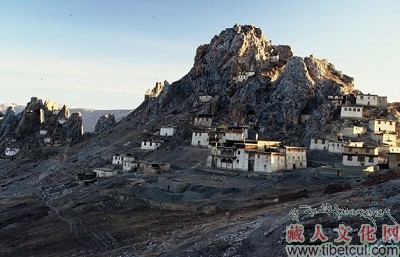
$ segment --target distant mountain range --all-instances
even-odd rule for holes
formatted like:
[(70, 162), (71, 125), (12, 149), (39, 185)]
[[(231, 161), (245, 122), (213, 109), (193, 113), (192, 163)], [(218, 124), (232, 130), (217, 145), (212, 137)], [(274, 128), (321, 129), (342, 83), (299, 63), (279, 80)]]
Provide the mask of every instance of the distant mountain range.
[[(79, 112), (82, 114), (83, 120), (83, 126), (84, 132), (93, 132), (95, 128), (95, 126), (99, 118), (103, 115), (108, 113), (110, 114), (114, 114), (116, 121), (118, 121), (133, 111), (131, 110), (99, 110), (83, 108), (69, 108), (71, 114), (72, 113)], [(11, 103), (3, 103), (5, 104), (0, 104), (0, 111), (4, 114), (9, 106), (13, 107), (16, 113), (22, 112), (25, 109), (26, 105)]]

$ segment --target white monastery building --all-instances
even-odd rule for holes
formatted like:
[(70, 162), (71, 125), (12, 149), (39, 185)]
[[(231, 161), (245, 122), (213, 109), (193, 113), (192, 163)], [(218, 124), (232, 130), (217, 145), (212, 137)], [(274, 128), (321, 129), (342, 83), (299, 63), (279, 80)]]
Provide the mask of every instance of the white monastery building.
[(342, 106), (341, 109), (341, 118), (362, 118), (363, 116), (363, 107), (357, 106)]
[(387, 96), (382, 96), (366, 94), (360, 94), (356, 96), (356, 104), (359, 105), (363, 106), (382, 107), (387, 107)]
[(159, 148), (161, 146), (162, 142), (160, 141), (143, 141), (142, 140), (141, 149), (148, 150), (155, 150)]
[(177, 131), (177, 127), (172, 126), (170, 127), (161, 127), (160, 132), (160, 136), (173, 136)]

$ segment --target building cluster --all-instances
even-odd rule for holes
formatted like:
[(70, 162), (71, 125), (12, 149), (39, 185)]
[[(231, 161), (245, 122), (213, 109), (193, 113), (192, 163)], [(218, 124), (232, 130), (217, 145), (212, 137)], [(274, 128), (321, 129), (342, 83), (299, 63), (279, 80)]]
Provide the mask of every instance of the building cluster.
[(207, 162), (207, 166), (213, 169), (252, 172), (262, 172), (269, 173), (281, 170), (292, 170), (306, 168), (307, 164), (306, 153), (306, 148), (300, 147), (283, 146), (277, 141), (247, 140), (240, 141), (236, 140), (228, 140), (220, 146), (211, 146), (211, 153), (208, 157)]
[[(311, 139), (310, 146), (310, 150), (319, 150), (342, 154), (342, 164), (348, 166), (376, 166), (379, 164), (389, 164), (389, 168), (394, 168), (393, 166), (398, 155), (400, 160), (400, 147), (398, 147), (397, 128), (395, 120), (387, 119), (366, 119), (365, 113), (367, 109), (376, 108), (387, 108), (387, 97), (368, 94), (358, 94), (355, 99), (356, 105), (349, 104), (349, 96), (345, 95), (333, 95), (328, 97), (328, 101), (337, 107), (341, 109), (341, 117), (343, 121), (350, 121), (345, 124), (357, 123), (357, 125), (349, 125), (341, 127), (340, 132), (334, 135), (327, 135), (326, 138), (319, 138)], [(386, 156), (388, 158), (378, 158)]]
[(112, 166), (108, 167), (104, 167), (94, 168), (93, 171), (96, 175), (96, 177), (109, 177), (117, 175), (119, 171), (126, 172), (135, 171), (139, 170), (151, 174), (156, 174), (170, 170), (170, 163), (152, 161), (136, 160), (132, 155), (128, 153), (129, 154), (117, 154), (113, 156), (112, 161)]
[(213, 115), (207, 114), (199, 114), (194, 117), (193, 125), (197, 128), (192, 132), (191, 146), (209, 147), (211, 150), (207, 160), (207, 166), (212, 169), (251, 172), (264, 172), (269, 173), (280, 170), (292, 170), (302, 168), (306, 168), (307, 164), (306, 153), (306, 148), (300, 147), (281, 146), (281, 142), (275, 141), (258, 140), (257, 134), (255, 140), (249, 140), (248, 127), (242, 126), (221, 126), (213, 127)]
[(356, 97), (356, 105), (350, 104), (349, 96), (345, 95), (336, 95), (328, 96), (328, 99), (331, 103), (341, 107), (341, 118), (347, 118), (362, 119), (364, 116), (365, 107), (382, 108), (387, 108), (387, 96), (382, 96), (367, 94), (357, 94)]
[(174, 136), (176, 133), (178, 129), (176, 126), (164, 126), (160, 128), (159, 135), (159, 139), (155, 139), (153, 136), (151, 139), (148, 139), (142, 140), (141, 145), (141, 149), (146, 150), (155, 150), (159, 149), (164, 142), (164, 140), (160, 138), (170, 137)]

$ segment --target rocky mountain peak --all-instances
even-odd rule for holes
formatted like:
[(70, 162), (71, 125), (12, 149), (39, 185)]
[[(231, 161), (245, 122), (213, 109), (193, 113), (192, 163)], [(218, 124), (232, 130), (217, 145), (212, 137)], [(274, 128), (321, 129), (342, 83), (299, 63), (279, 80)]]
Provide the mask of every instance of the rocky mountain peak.
[(260, 72), (267, 68), (272, 63), (280, 61), (285, 61), (293, 55), (290, 46), (274, 46), (271, 41), (265, 38), (261, 29), (251, 25), (240, 25), (236, 24), (233, 28), (224, 29), (219, 35), (214, 36), (210, 43), (201, 46), (197, 49), (193, 67), (191, 72), (193, 76), (197, 76), (217, 70), (220, 75), (229, 76), (233, 76), (240, 72)]
[[(139, 122), (135, 126), (154, 128), (158, 126), (150, 121), (162, 120), (164, 116), (171, 114), (181, 114), (188, 117), (187, 121), (191, 122), (190, 114), (210, 114), (214, 116), (215, 125), (219, 124), (244, 125), (253, 124), (260, 135), (289, 142), (301, 142), (306, 144), (310, 138), (319, 134), (333, 129), (332, 120), (337, 118), (327, 99), (328, 95), (343, 94), (351, 94), (355, 93), (353, 78), (344, 74), (325, 59), (318, 59), (313, 56), (305, 57), (294, 56), (290, 46), (286, 45), (274, 45), (271, 41), (266, 39), (261, 29), (251, 25), (236, 25), (232, 28), (228, 28), (212, 38), (210, 43), (199, 46), (196, 51), (193, 67), (183, 78), (169, 85), (164, 86), (157, 96), (150, 101), (146, 101), (130, 115)], [(304, 115), (318, 120), (299, 126)], [(204, 103), (199, 102), (199, 97), (205, 95), (213, 96), (211, 101)], [(180, 123), (176, 121), (171, 123)]]

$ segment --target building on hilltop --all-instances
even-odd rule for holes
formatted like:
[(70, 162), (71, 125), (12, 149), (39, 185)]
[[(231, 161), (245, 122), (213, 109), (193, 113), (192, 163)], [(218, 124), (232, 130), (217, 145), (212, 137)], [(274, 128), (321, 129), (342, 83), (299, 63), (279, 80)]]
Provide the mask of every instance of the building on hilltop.
[(193, 125), (195, 126), (202, 127), (210, 127), (212, 125), (213, 119), (213, 115), (211, 114), (197, 114), (194, 119)]
[(375, 134), (387, 132), (388, 133), (396, 133), (396, 121), (392, 120), (380, 119), (369, 120), (369, 129)]
[(365, 146), (361, 147), (346, 146), (344, 147), (343, 148), (343, 153), (342, 157), (343, 161), (343, 165), (348, 166), (374, 166), (378, 165), (378, 153), (379, 149), (375, 147), (369, 147)]
[(177, 131), (177, 127), (175, 126), (164, 126), (160, 128), (160, 136), (171, 136), (175, 135), (175, 134)]
[(255, 75), (255, 72), (251, 72), (252, 71), (248, 72), (240, 72), (236, 75), (238, 76), (233, 77), (232, 80), (235, 83), (239, 82), (243, 82), (247, 80), (250, 77)]
[(6, 147), (5, 150), (4, 154), (6, 154), (4, 155), (10, 157), (14, 156), (20, 152), (20, 149), (16, 147)]
[(341, 118), (350, 118), (359, 119), (363, 118), (363, 107), (357, 106), (342, 106), (341, 109)]
[(286, 170), (293, 170), (297, 169), (306, 168), (307, 164), (306, 153), (306, 148), (304, 147), (299, 147), (285, 146), (280, 148), (280, 152), (285, 153), (285, 160)]
[(379, 145), (397, 146), (397, 134), (389, 133), (380, 133), (376, 134), (371, 134), (371, 139), (377, 143)]
[(202, 130), (196, 130), (192, 132), (192, 138), (191, 145), (194, 146), (209, 146), (209, 147), (222, 144), (229, 140), (243, 141), (248, 138), (248, 129), (245, 127), (226, 127), (222, 128), (210, 128)]
[(339, 141), (323, 139), (311, 139), (310, 146), (310, 150), (318, 150), (327, 151), (331, 153), (340, 153), (340, 155), (343, 151), (343, 147), (347, 146), (356, 147), (363, 147), (364, 143), (365, 142), (351, 141)]
[(269, 58), (272, 63), (279, 62), (280, 58), (279, 55), (272, 55), (274, 56), (270, 56), (270, 58)]
[(207, 131), (201, 130), (197, 130), (192, 132), (192, 136), (191, 145), (194, 146), (203, 146), (208, 147), (210, 143), (209, 141), (210, 137), (209, 136), (209, 132)]
[(199, 102), (204, 103), (210, 102), (213, 98), (213, 96), (209, 95), (200, 95), (199, 98)]
[(358, 94), (356, 97), (356, 105), (365, 106), (379, 107), (386, 108), (387, 106), (387, 96), (382, 96), (367, 94)]
[(122, 169), (125, 173), (126, 172), (134, 170), (137, 170), (138, 168), (139, 162), (135, 160), (124, 160), (122, 165)]
[(159, 148), (163, 142), (164, 141), (157, 141), (147, 140), (143, 140), (141, 145), (141, 149), (148, 150), (154, 150), (159, 149)]
[(348, 100), (348, 96), (346, 95), (330, 95), (327, 97), (329, 102), (335, 106), (340, 106), (345, 105), (349, 103)]
[(345, 137), (354, 138), (358, 138), (365, 134), (367, 131), (368, 130), (364, 127), (360, 126), (349, 126), (345, 127), (342, 127), (340, 131), (340, 136)]
[(310, 150), (320, 150), (327, 151), (328, 149), (328, 143), (329, 141), (325, 139), (311, 139), (310, 146)]
[(102, 167), (98, 167), (100, 168), (94, 168), (93, 171), (96, 175), (96, 177), (109, 177), (117, 175), (118, 171), (112, 168)]
[(124, 161), (125, 162), (133, 161), (136, 159), (129, 153), (125, 155), (126, 154), (121, 154), (121, 155), (117, 153), (117, 154), (113, 156), (112, 163), (114, 165), (122, 165)]

